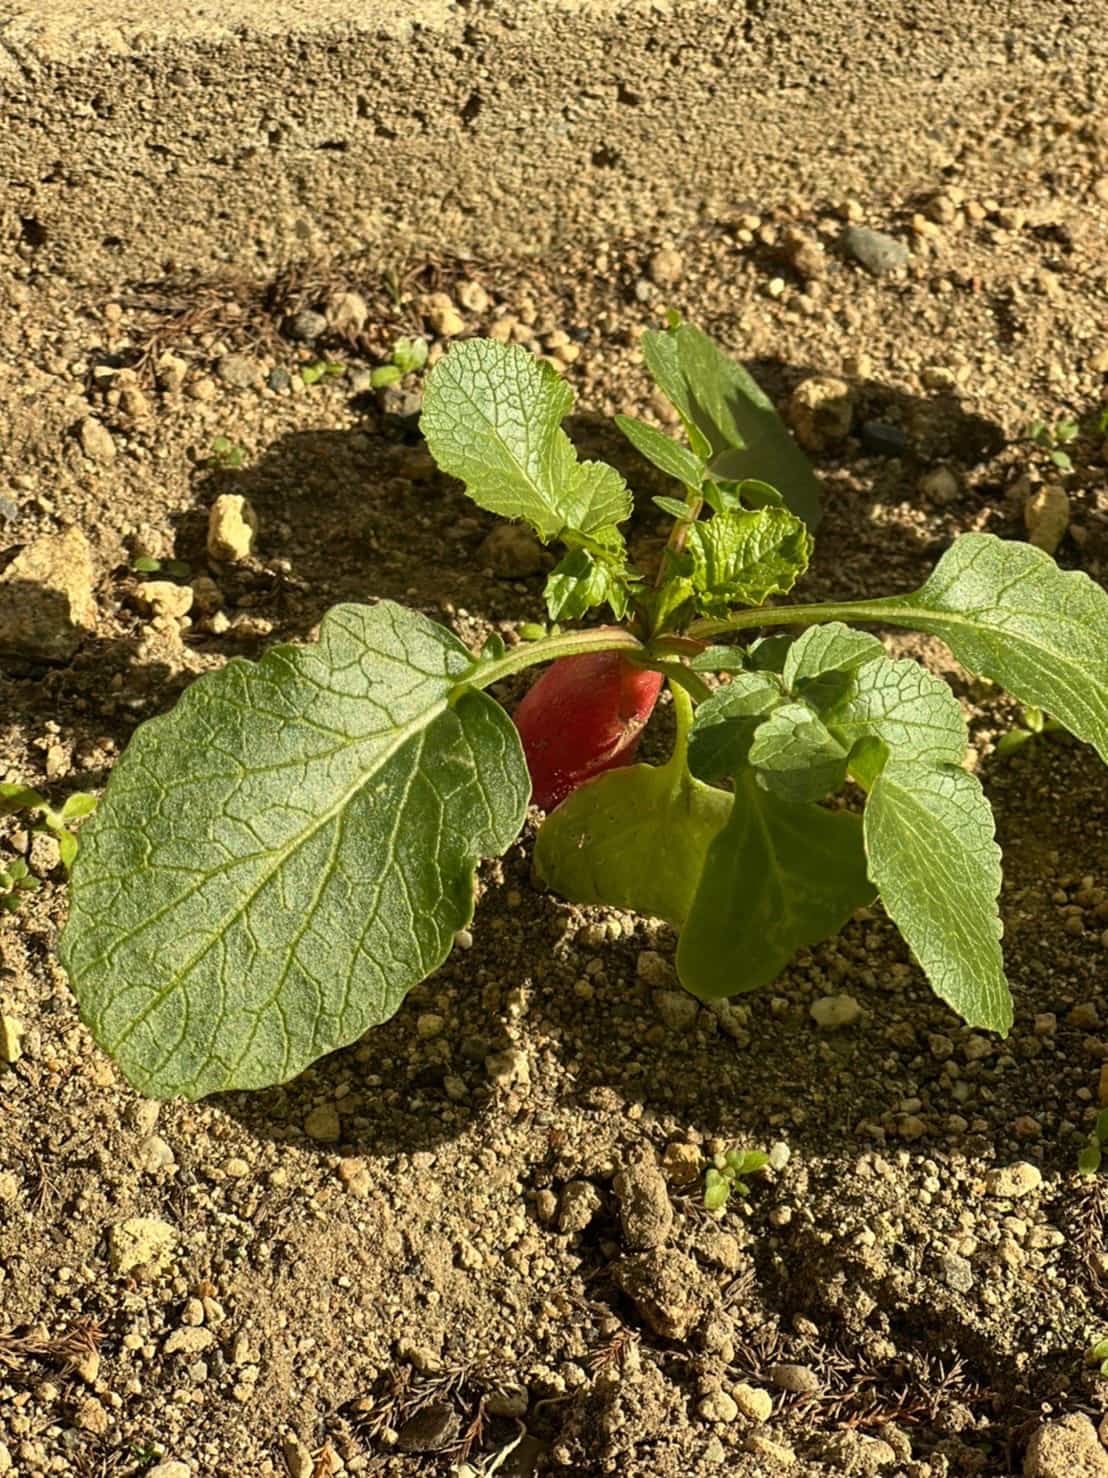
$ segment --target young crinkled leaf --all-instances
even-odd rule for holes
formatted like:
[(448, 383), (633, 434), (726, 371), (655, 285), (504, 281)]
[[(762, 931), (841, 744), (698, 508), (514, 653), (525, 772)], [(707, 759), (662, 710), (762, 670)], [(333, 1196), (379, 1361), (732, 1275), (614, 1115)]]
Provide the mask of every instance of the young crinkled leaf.
[(997, 902), (1001, 884), (1001, 853), (995, 842), (992, 812), (976, 777), (950, 765), (932, 766), (891, 757), (869, 789), (863, 825), (870, 875), (880, 891), (882, 904), (908, 943), (936, 993), (953, 1007), (969, 1025), (1007, 1034), (1013, 1020), (1011, 997), (1004, 973)]
[(587, 534), (624, 521), (632, 510), (632, 496), (616, 470), (602, 463), (578, 462), (576, 450), (560, 424), (573, 405), (573, 392), (551, 367), (520, 346), (472, 338), (454, 345), (432, 370), (426, 381), (420, 426), (437, 464), (446, 473), (461, 480), (473, 502), (505, 518), (527, 520), (542, 540), (551, 541), (567, 528)]
[(735, 606), (761, 606), (771, 595), (788, 593), (807, 566), (812, 546), (811, 536), (801, 522), (785, 509), (766, 508), (755, 511), (734, 509), (690, 526), (686, 546), (693, 563), (691, 577), (699, 598), (698, 603), (703, 613), (722, 615)]
[(338, 606), (324, 618), (317, 647), (274, 647), (256, 664), (237, 660), (191, 685), (172, 712), (142, 725), (113, 772), (101, 807), (82, 835), (61, 951), (85, 1021), (139, 1091), (158, 1098), (280, 1083), (395, 1013), (407, 990), (438, 966), (472, 913), (476, 860), (503, 852), (520, 830), (530, 790), (522, 748), (512, 721), (488, 695), (464, 686), (475, 660), (453, 634), (412, 611), (386, 603)]
[(710, 841), (726, 823), (732, 800), (726, 792), (702, 784), (690, 775), (685, 761), (685, 738), (692, 711), (688, 697), (679, 690), (673, 694), (679, 729), (671, 759), (661, 767), (638, 764), (601, 775), (575, 790), (543, 823), (535, 847), (535, 868), (546, 883), (573, 902), (605, 904), (664, 919), (679, 929), (688, 915)]
[(757, 989), (774, 981), (799, 949), (838, 933), (856, 909), (873, 901), (876, 890), (867, 878), (861, 819), (851, 814), (782, 800), (756, 785), (752, 769), (740, 771), (729, 821), (709, 845), (699, 886), (678, 944), (677, 969), (684, 986), (703, 1001)]
[(796, 802), (817, 801), (838, 790), (846, 779), (849, 746), (840, 742), (805, 704), (787, 703), (774, 710), (756, 729), (749, 753), (749, 763), (755, 770), (759, 785), (784, 799)]
[(689, 739), (688, 764), (693, 775), (706, 782), (718, 781), (737, 774), (748, 762), (748, 754), (756, 731), (770, 713), (786, 700), (778, 676), (771, 672), (737, 672), (727, 685), (720, 688), (698, 706)]
[(665, 331), (650, 331), (641, 336), (644, 355), (650, 373), (681, 415), (694, 454), (709, 462), (710, 473), (727, 481), (760, 480), (779, 490), (786, 505), (812, 529), (820, 519), (820, 487), (812, 468), (771, 403), (746, 369), (718, 349), (711, 339), (694, 326), (676, 321)]

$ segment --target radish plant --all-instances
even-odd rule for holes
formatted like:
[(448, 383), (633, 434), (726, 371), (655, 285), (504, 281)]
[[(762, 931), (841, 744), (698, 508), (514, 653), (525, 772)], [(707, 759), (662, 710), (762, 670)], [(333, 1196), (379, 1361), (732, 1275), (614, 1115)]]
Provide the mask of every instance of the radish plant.
[[(961, 663), (1049, 714), (1108, 758), (1108, 596), (1083, 573), (1064, 573), (1039, 549), (977, 533), (957, 538), (920, 589), (873, 600), (781, 604), (806, 569), (819, 510), (817, 479), (757, 385), (701, 332), (676, 320), (642, 340), (647, 366), (684, 423), (683, 444), (637, 419), (618, 418), (627, 439), (675, 482), (674, 496), (655, 500), (674, 523), (657, 571), (632, 566), (621, 528), (632, 512), (632, 494), (612, 466), (580, 460), (562, 425), (573, 395), (552, 369), (520, 348), (478, 339), (456, 343), (427, 377), (421, 426), (434, 458), (484, 510), (524, 522), (563, 552), (545, 587), (551, 621), (574, 622), (606, 607), (611, 622), (471, 652), (445, 627), (389, 601), (332, 608), (313, 647), (275, 646), (256, 664), (237, 659), (193, 684), (171, 712), (139, 727), (82, 838), (61, 952), (87, 1023), (138, 1089), (160, 1097), (280, 1083), (394, 1014), (408, 990), (440, 965), (472, 915), (476, 866), (518, 837), (532, 795), (548, 809), (534, 856), (539, 875), (566, 898), (657, 915), (678, 931), (676, 967), (687, 990), (709, 1001), (770, 983), (800, 948), (827, 938), (878, 896), (940, 997), (973, 1026), (1006, 1033), (1014, 1016), (1000, 948), (1000, 859), (990, 810), (977, 778), (964, 767), (968, 732), (958, 703), (944, 683), (913, 661), (892, 659), (866, 626), (907, 628), (941, 637)], [(664, 765), (629, 764), (664, 678), (672, 687), (677, 737)], [(553, 662), (511, 719), (488, 689), (526, 667)], [(850, 784), (865, 798), (861, 815), (825, 803)]]

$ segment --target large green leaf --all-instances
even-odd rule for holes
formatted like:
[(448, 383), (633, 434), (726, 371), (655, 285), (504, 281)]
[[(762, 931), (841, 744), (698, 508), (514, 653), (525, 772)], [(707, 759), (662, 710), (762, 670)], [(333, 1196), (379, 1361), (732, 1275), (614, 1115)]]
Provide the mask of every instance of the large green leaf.
[(642, 339), (645, 361), (657, 383), (682, 415), (695, 453), (712, 459), (711, 468), (716, 477), (737, 482), (752, 478), (769, 484), (783, 495), (785, 504), (814, 529), (820, 518), (820, 486), (811, 466), (766, 395), (743, 367), (719, 350), (709, 337), (688, 323), (678, 323), (666, 330), (646, 333)]
[(861, 820), (853, 815), (782, 800), (756, 785), (753, 772), (746, 768), (737, 779), (732, 815), (709, 846), (699, 887), (677, 947), (677, 969), (684, 986), (701, 999), (715, 999), (757, 989), (775, 980), (798, 949), (836, 934), (857, 908), (873, 901), (876, 889), (867, 879)]
[(693, 561), (692, 579), (699, 596), (699, 606), (705, 613), (723, 615), (734, 606), (762, 606), (771, 595), (788, 593), (807, 566), (812, 546), (811, 537), (803, 523), (785, 509), (768, 507), (758, 510), (732, 509), (689, 527), (686, 547)]
[(907, 941), (937, 994), (951, 1005), (971, 1025), (1006, 1033), (1013, 1022), (1011, 997), (1004, 974), (997, 903), (1001, 882), (1001, 853), (995, 842), (992, 812), (976, 778), (952, 766), (934, 767), (891, 758), (872, 785), (865, 808), (864, 827), (870, 875), (879, 889), (883, 905)]
[(192, 1096), (282, 1082), (395, 1013), (407, 990), (439, 965), (472, 912), (475, 861), (506, 849), (521, 828), (530, 786), (518, 735), (504, 711), (484, 693), (462, 688), (474, 658), (449, 631), (395, 604), (337, 606), (324, 618), (317, 647), (275, 647), (257, 664), (236, 660), (190, 687), (172, 712), (142, 725), (115, 769), (99, 811), (83, 831), (61, 952), (87, 1024), (134, 1085), (151, 1096)]
[(1045, 709), (1074, 735), (1094, 745), (1108, 762), (1108, 594), (1081, 571), (1062, 572), (1050, 557), (1030, 545), (983, 534), (966, 534), (957, 539), (919, 590), (902, 597), (860, 604), (874, 608), (873, 619), (939, 635), (967, 668), (1002, 685), (1023, 703)]
[(699, 881), (709, 843), (725, 824), (732, 804), (729, 793), (702, 784), (689, 774), (685, 758), (685, 736), (690, 704), (685, 693), (676, 692), (673, 698), (680, 722), (672, 758), (662, 767), (639, 764), (607, 772), (580, 787), (548, 816), (539, 833), (535, 849), (535, 865), (543, 881), (574, 902), (605, 904), (665, 919), (679, 929), (684, 923)]
[(467, 493), (478, 505), (507, 518), (526, 519), (546, 541), (568, 528), (588, 533), (625, 520), (632, 510), (632, 496), (618, 473), (604, 463), (578, 462), (575, 448), (560, 425), (573, 403), (573, 391), (550, 366), (519, 346), (483, 339), (470, 339), (454, 345), (427, 376), (420, 426), (439, 468), (465, 483)]

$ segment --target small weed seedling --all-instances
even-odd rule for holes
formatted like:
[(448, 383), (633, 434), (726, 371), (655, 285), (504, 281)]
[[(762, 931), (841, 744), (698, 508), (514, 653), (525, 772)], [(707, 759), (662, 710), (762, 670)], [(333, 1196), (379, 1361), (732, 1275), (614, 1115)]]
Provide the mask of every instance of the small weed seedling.
[(1099, 1375), (1108, 1377), (1108, 1338), (1102, 1338), (1091, 1346), (1087, 1352), (1086, 1358), (1088, 1363), (1099, 1365)]
[(213, 439), (210, 453), (205, 463), (208, 467), (215, 470), (235, 470), (241, 468), (246, 458), (246, 450), (227, 436), (220, 435)]
[(191, 578), (191, 565), (184, 561), (172, 559), (163, 560), (150, 556), (137, 556), (131, 562), (131, 570), (135, 573), (147, 575), (159, 574), (170, 580), (184, 582)]
[(1024, 707), (1021, 712), (1019, 722), (999, 739), (996, 745), (996, 754), (1001, 757), (1009, 756), (1043, 736), (1065, 732), (1064, 727), (1037, 707)]
[[(1063, 572), (1040, 549), (977, 532), (956, 538), (919, 589), (884, 597), (794, 605), (787, 598), (809, 563), (820, 485), (767, 398), (703, 333), (675, 318), (641, 339), (646, 365), (684, 427), (684, 442), (625, 415), (618, 428), (675, 486), (654, 502), (672, 523), (657, 567), (637, 568), (624, 540), (633, 494), (613, 466), (580, 459), (562, 424), (574, 395), (554, 369), (520, 347), (476, 338), (455, 343), (426, 377), (420, 426), (436, 462), (483, 510), (524, 523), (561, 554), (544, 588), (551, 628), (509, 647), (497, 636), (474, 654), (448, 629), (394, 602), (338, 605), (324, 617), (315, 646), (275, 646), (256, 665), (239, 659), (193, 683), (172, 711), (141, 726), (113, 772), (102, 805), (83, 836), (60, 953), (86, 1021), (135, 1086), (150, 1096), (199, 1095), (279, 1083), (393, 1015), (409, 990), (441, 965), (473, 911), (476, 865), (513, 845), (533, 799), (547, 812), (534, 849), (536, 873), (566, 899), (654, 915), (677, 930), (676, 970), (686, 989), (706, 1002), (761, 988), (878, 897), (938, 995), (972, 1026), (1006, 1034), (1014, 1014), (1000, 946), (1000, 855), (987, 798), (966, 762), (967, 722), (950, 688), (916, 661), (891, 657), (864, 625), (911, 629), (942, 639), (966, 669), (999, 684), (1108, 756), (1108, 595), (1083, 572)], [(675, 741), (665, 764), (632, 763), (663, 686), (672, 691)], [(491, 694), (505, 679), (542, 662), (550, 665), (510, 717)], [(562, 630), (606, 606), (609, 623)], [(825, 805), (848, 786), (859, 806)]]
[[(96, 798), (90, 794), (78, 792), (68, 797), (60, 809), (53, 808), (45, 798), (32, 788), (14, 783), (0, 783), (0, 818), (26, 811), (33, 818), (30, 823), (30, 831), (54, 836), (58, 844), (60, 859), (68, 877), (77, 853), (78, 842), (71, 824), (89, 815), (96, 806)], [(38, 880), (30, 874), (26, 864), (21, 858), (0, 865), (0, 911), (15, 912), (21, 903), (21, 895), (38, 888)]]
[(373, 369), (371, 373), (371, 384), (374, 389), (383, 388), (398, 381), (408, 374), (417, 372), (425, 366), (428, 355), (428, 346), (426, 341), (419, 337), (412, 338), (402, 337), (396, 340), (392, 352), (391, 360)]
[(1100, 1170), (1104, 1151), (1108, 1144), (1108, 1108), (1104, 1108), (1098, 1115), (1088, 1141), (1078, 1155), (1077, 1168), (1083, 1176), (1092, 1177)]
[(346, 372), (346, 366), (340, 362), (320, 360), (311, 363), (303, 367), (300, 371), (300, 377), (304, 385), (309, 386), (320, 382), (338, 378)]
[(1061, 420), (1051, 426), (1041, 421), (1032, 422), (1027, 428), (1026, 439), (1035, 447), (1045, 452), (1050, 463), (1061, 472), (1068, 474), (1074, 472), (1074, 465), (1067, 448), (1077, 440), (1081, 429), (1078, 422), (1071, 420)]
[(757, 1151), (743, 1151), (735, 1149), (714, 1157), (713, 1163), (705, 1173), (704, 1205), (706, 1209), (721, 1216), (731, 1195), (748, 1196), (750, 1188), (744, 1177), (751, 1177), (763, 1171), (769, 1162), (769, 1154)]

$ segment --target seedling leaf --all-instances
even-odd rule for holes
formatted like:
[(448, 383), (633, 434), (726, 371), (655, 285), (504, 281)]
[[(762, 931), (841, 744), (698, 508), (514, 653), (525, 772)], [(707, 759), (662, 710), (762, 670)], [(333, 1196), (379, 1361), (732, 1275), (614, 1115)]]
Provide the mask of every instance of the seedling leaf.
[(526, 519), (547, 542), (568, 528), (587, 533), (624, 521), (633, 509), (631, 495), (619, 474), (605, 463), (581, 462), (561, 423), (573, 404), (573, 392), (552, 368), (521, 347), (477, 338), (456, 344), (434, 367), (427, 379), (420, 426), (439, 468), (462, 481), (474, 503), (504, 517)]
[(754, 734), (767, 715), (783, 701), (782, 686), (774, 673), (743, 672), (734, 674), (730, 683), (720, 689), (698, 707), (690, 736), (688, 756), (689, 768), (698, 779), (710, 782), (734, 775), (745, 765)]
[(991, 810), (976, 778), (952, 766), (934, 767), (892, 756), (873, 784), (864, 810), (865, 841), (870, 876), (879, 889), (883, 905), (906, 940), (935, 991), (970, 1024), (1006, 1034), (1013, 1020), (1011, 997), (1004, 974), (997, 903), (1001, 881), (1001, 860)]
[(172, 712), (142, 725), (113, 773), (104, 799), (82, 837), (61, 953), (87, 1023), (136, 1088), (153, 1097), (186, 1096), (279, 1083), (394, 1013), (409, 988), (439, 965), (472, 913), (475, 861), (504, 851), (522, 824), (530, 788), (517, 730), (491, 697), (463, 686), (475, 659), (450, 632), (414, 612), (384, 601), (375, 607), (339, 605), (324, 618), (317, 647), (274, 647), (257, 665), (238, 660), (191, 685)]

